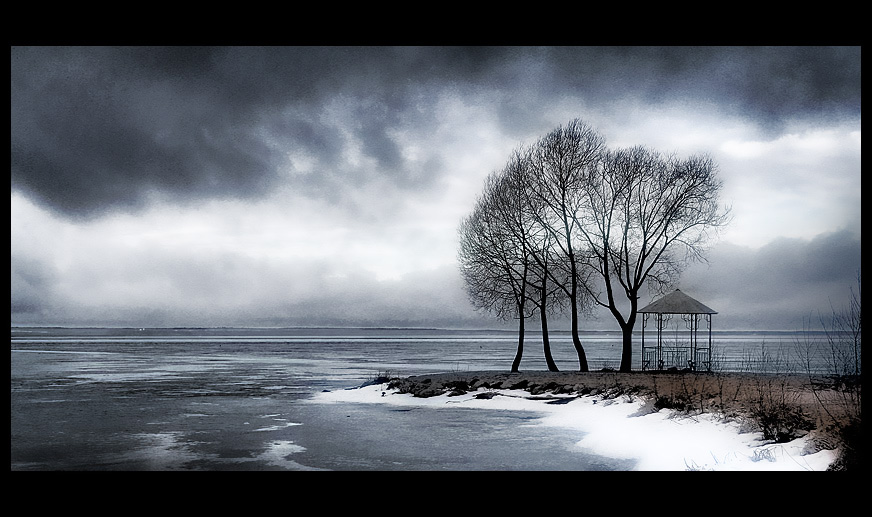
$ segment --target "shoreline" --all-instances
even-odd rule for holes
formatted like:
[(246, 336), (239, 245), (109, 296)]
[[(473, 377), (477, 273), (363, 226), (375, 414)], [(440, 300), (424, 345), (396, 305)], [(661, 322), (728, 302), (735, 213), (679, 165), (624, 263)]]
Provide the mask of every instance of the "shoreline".
[(630, 402), (637, 406), (633, 416), (661, 414), (671, 417), (704, 418), (733, 425), (742, 433), (757, 433), (763, 445), (786, 445), (802, 443), (802, 454), (829, 453), (832, 457), (827, 470), (844, 470), (859, 467), (859, 459), (850, 454), (842, 439), (836, 430), (849, 424), (852, 410), (837, 403), (826, 405), (840, 394), (831, 377), (790, 374), (724, 372), (622, 372), (464, 371), (400, 377), (381, 376), (359, 387), (381, 385), (383, 398), (386, 393), (409, 396), (409, 403), (437, 398), (445, 402), (457, 402), (461, 399), (487, 402), (498, 397), (509, 397), (550, 406), (575, 407), (574, 401), (605, 407), (603, 403)]
[(382, 375), (366, 384), (388, 382), (389, 388), (421, 398), (445, 394), (450, 396), (483, 389), (507, 389), (528, 391), (531, 395), (558, 394), (594, 395), (608, 393), (614, 396), (624, 394), (645, 396), (686, 398), (696, 395), (697, 401), (710, 402), (697, 408), (703, 410), (716, 403), (722, 405), (722, 409), (741, 409), (752, 395), (759, 394), (759, 389), (752, 393), (748, 389), (776, 385), (792, 392), (803, 406), (813, 406), (812, 383), (819, 384), (825, 383), (825, 376), (816, 376), (810, 379), (806, 374), (784, 374), (768, 373), (635, 371), (631, 372), (601, 371), (582, 372), (572, 371), (529, 371), (515, 372), (495, 370), (448, 372), (397, 377)]

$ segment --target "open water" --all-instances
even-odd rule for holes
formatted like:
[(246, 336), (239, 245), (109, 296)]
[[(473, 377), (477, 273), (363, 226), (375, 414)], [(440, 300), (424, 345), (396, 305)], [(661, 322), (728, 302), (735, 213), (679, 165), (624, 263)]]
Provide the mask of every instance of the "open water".
[[(451, 371), (509, 370), (518, 341), (514, 332), (417, 329), (108, 329), (11, 327), (11, 470), (627, 470), (633, 461), (604, 458), (577, 449), (578, 433), (533, 425), (536, 413), (454, 409), (397, 408), (378, 404), (324, 404), (311, 401), (315, 393), (357, 386), (383, 373), (402, 376)], [(804, 337), (791, 333), (714, 332), (715, 365), (724, 370), (748, 370), (761, 357), (782, 358)], [(582, 337), (592, 370), (620, 365), (620, 333), (586, 331)], [(577, 370), (578, 363), (568, 333), (553, 332), (550, 340), (554, 357), (561, 370)], [(529, 333), (520, 370), (545, 370), (540, 336)]]

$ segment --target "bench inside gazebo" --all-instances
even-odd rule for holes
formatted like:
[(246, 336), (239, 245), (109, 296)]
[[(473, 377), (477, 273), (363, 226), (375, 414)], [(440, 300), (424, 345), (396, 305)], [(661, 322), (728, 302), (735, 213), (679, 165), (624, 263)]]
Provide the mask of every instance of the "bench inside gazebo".
[[(711, 370), (712, 345), (711, 316), (718, 313), (677, 289), (676, 290), (653, 302), (638, 311), (642, 315), (641, 370), (658, 370), (671, 369), (696, 371), (700, 369)], [(681, 317), (689, 334), (675, 332), (675, 339), (668, 341), (664, 339), (664, 332), (674, 314)], [(646, 343), (645, 331), (650, 316), (656, 328), (656, 341)], [(705, 320), (708, 330), (707, 340), (700, 343), (698, 333), (701, 320)]]

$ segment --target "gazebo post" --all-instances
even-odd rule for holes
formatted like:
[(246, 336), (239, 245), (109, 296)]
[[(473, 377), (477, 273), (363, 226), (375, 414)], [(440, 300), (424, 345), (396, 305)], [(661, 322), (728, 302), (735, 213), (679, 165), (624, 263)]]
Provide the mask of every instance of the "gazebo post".
[(670, 318), (669, 314), (665, 313), (657, 313), (657, 354), (656, 352), (657, 366), (657, 370), (663, 370), (664, 363), (663, 358), (662, 331), (667, 325)]
[(647, 321), (647, 314), (642, 314), (641, 345), (640, 369), (643, 371), (646, 369), (645, 366), (645, 328)]
[(698, 314), (691, 314), (691, 352), (690, 363), (689, 365), (692, 370), (696, 370), (697, 362), (698, 340), (697, 342), (698, 319)]
[(696, 355), (694, 338), (695, 336), (695, 331), (696, 315), (690, 314), (691, 333), (690, 346), (690, 351), (689, 366), (691, 370), (695, 370), (696, 362)]
[(707, 322), (708, 328), (708, 356), (707, 371), (711, 371), (712, 355), (712, 333), (711, 314), (706, 314), (705, 317)]

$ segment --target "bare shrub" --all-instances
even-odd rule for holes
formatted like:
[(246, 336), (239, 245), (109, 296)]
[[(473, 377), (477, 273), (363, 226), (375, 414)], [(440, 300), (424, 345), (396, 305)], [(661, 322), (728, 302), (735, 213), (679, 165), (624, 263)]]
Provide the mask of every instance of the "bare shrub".
[[(811, 387), (824, 419), (822, 427), (827, 438), (832, 439), (841, 451), (839, 457), (830, 468), (834, 470), (847, 470), (859, 468), (862, 455), (861, 418), (862, 373), (861, 368), (861, 276), (858, 270), (856, 291), (851, 288), (851, 298), (848, 307), (838, 310), (833, 307), (830, 318), (819, 317), (824, 330), (823, 337), (819, 338), (807, 331), (796, 341), (796, 348), (803, 359)], [(825, 364), (825, 371), (819, 371), (813, 367), (817, 364)]]
[(814, 421), (803, 408), (800, 402), (801, 392), (794, 387), (789, 378), (795, 370), (786, 351), (780, 346), (773, 351), (763, 342), (758, 354), (747, 353), (745, 360), (745, 368), (756, 374), (749, 388), (751, 392), (748, 396), (748, 414), (751, 420), (763, 434), (764, 439), (782, 443), (789, 442), (815, 428)]

